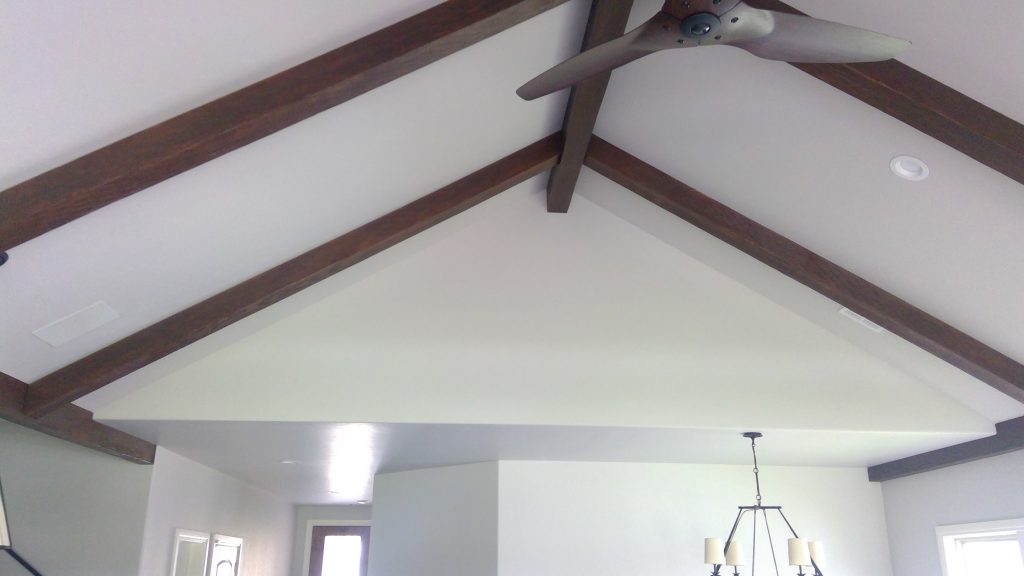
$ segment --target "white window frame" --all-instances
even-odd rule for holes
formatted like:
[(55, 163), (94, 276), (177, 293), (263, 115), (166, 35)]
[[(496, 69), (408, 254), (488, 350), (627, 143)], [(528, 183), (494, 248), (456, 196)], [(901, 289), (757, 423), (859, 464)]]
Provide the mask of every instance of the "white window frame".
[(224, 535), (222, 534), (213, 534), (210, 544), (209, 551), (209, 558), (207, 562), (207, 573), (211, 576), (215, 573), (217, 567), (213, 565), (213, 556), (216, 545), (220, 544), (227, 547), (232, 547), (237, 549), (237, 558), (234, 567), (234, 575), (242, 574), (241, 570), (243, 562), (243, 538)]
[[(1024, 518), (942, 526), (936, 527), (936, 533), (943, 576), (967, 576), (962, 563), (962, 555), (961, 548), (964, 541), (983, 539), (987, 536), (997, 537), (1001, 534), (1016, 532), (1016, 538), (1024, 556)], [(1014, 539), (1009, 534), (1007, 539)]]
[(209, 559), (209, 555), (211, 534), (192, 530), (182, 529), (175, 529), (175, 535), (170, 576), (176, 576), (178, 555), (180, 546), (182, 542), (191, 542), (205, 545), (202, 573), (205, 576)]

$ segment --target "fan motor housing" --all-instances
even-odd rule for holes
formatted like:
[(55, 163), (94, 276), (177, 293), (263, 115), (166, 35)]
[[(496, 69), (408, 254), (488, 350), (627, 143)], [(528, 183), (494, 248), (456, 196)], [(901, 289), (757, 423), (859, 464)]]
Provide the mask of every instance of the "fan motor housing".
[(682, 20), (680, 27), (680, 33), (685, 37), (698, 40), (708, 37), (713, 37), (717, 34), (721, 27), (721, 21), (717, 15), (709, 12), (701, 12), (689, 16)]

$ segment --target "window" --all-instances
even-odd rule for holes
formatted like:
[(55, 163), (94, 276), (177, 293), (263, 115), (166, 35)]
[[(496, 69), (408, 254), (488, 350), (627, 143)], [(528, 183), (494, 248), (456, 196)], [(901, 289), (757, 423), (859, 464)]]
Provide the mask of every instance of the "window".
[(239, 573), (239, 565), (241, 558), (242, 539), (238, 538), (220, 535), (214, 535), (211, 555), (209, 576), (237, 576)]
[(369, 526), (313, 526), (312, 531), (309, 569), (308, 576), (366, 576), (369, 547)]
[(1002, 576), (1024, 576), (1024, 518), (1011, 520), (937, 527), (937, 531), (944, 576), (989, 576), (996, 573)]

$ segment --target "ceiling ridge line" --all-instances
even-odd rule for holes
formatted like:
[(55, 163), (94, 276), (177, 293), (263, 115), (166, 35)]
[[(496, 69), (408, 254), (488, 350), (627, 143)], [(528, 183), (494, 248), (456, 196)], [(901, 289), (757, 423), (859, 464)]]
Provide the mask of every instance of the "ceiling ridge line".
[(846, 306), (897, 335), (1018, 401), (1024, 402), (1024, 365), (855, 274), (693, 188), (594, 135), (588, 150), (586, 166), (686, 221), (839, 304)]
[[(563, 123), (564, 146), (560, 162), (550, 173), (547, 189), (547, 204), (549, 212), (564, 213), (568, 211), (583, 164), (587, 148), (601, 108), (612, 71), (608, 71), (590, 78), (571, 88)], [(582, 52), (618, 37), (624, 33), (633, 4), (633, 0), (593, 0), (586, 30), (581, 48)]]

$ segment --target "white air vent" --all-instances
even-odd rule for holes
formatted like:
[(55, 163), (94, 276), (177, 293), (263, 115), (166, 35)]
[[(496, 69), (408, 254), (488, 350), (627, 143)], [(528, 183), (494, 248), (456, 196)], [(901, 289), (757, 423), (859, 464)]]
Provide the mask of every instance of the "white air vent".
[(886, 332), (884, 328), (850, 309), (845, 307), (840, 310), (840, 314), (870, 330), (876, 333), (881, 333)]
[(89, 306), (53, 322), (34, 331), (33, 334), (54, 347), (58, 347), (85, 334), (113, 321), (119, 317), (118, 312), (101, 300)]

